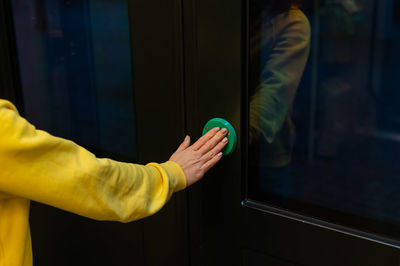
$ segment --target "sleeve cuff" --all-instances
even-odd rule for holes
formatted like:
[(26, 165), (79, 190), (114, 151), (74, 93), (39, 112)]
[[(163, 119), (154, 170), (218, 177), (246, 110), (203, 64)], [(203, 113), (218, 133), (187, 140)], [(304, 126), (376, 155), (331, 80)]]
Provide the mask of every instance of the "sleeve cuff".
[(186, 181), (186, 177), (180, 165), (175, 162), (171, 161), (167, 161), (167, 162), (161, 164), (161, 166), (168, 174), (170, 182), (173, 187), (175, 192), (185, 189), (187, 184)]

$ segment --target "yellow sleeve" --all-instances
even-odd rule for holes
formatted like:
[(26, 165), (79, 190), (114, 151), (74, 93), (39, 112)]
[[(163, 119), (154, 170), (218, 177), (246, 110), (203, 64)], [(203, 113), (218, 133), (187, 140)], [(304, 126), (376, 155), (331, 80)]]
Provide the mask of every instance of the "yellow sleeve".
[(186, 178), (180, 166), (174, 162), (169, 161), (161, 164), (151, 163), (146, 166), (119, 162), (108, 159), (98, 159), (91, 153), (73, 142), (60, 138), (52, 136), (45, 132), (37, 129), (20, 116), (14, 106), (8, 101), (0, 100), (0, 194), (10, 195), (36, 201), (94, 219), (127, 222), (139, 219), (154, 214), (168, 201), (173, 192), (184, 189), (186, 185)]

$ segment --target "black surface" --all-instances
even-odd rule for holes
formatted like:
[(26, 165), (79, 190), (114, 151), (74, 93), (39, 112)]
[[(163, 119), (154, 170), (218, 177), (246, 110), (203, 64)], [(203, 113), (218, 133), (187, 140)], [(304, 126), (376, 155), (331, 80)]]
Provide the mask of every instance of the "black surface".
[(242, 256), (243, 266), (267, 266), (271, 265), (276, 266), (292, 266), (297, 265), (290, 262), (277, 258), (260, 253), (252, 250), (248, 250), (244, 249), (243, 251), (242, 249)]
[(238, 144), (236, 152), (222, 160), (203, 180), (189, 189), (189, 220), (191, 265), (241, 265), (241, 259), (239, 242), (240, 224), (240, 204), (241, 190), (240, 184), (241, 150), (240, 117), (241, 107), (240, 103), (242, 90), (241, 63), (241, 13), (243, 1), (237, 0), (224, 0), (220, 1), (208, 0), (192, 0), (184, 2), (185, 48), (185, 67), (187, 106), (187, 116), (188, 132), (192, 135), (198, 137), (205, 123), (211, 118), (218, 117), (225, 119), (230, 122), (238, 133)]
[(21, 89), (19, 80), (18, 69), (18, 63), (16, 55), (16, 46), (14, 32), (14, 27), (11, 15), (11, 6), (9, 1), (1, 1), (0, 6), (0, 32), (3, 34), (0, 34), (0, 98), (6, 99), (12, 102), (22, 111), (22, 104)]
[(330, 266), (377, 265), (381, 266), (390, 265), (398, 265), (399, 257), (399, 253), (397, 249), (349, 235), (282, 217), (272, 214), (245, 208), (244, 213), (243, 225), (247, 232), (243, 236), (243, 246), (274, 257), (300, 265), (323, 265)]

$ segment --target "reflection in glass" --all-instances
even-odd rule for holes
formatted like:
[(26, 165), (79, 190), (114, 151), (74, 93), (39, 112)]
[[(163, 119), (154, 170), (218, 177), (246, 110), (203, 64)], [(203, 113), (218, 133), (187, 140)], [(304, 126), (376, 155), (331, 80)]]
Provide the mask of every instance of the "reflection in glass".
[(269, 192), (288, 197), (292, 186), (291, 163), (292, 152), (295, 136), (295, 130), (292, 119), (293, 104), (309, 53), (310, 41), (310, 26), (307, 18), (293, 1), (251, 1), (250, 8), (249, 74), (250, 121), (249, 160), (251, 182), (250, 187), (253, 193), (257, 195)]
[[(400, 240), (400, 188), (399, 184), (400, 172), (400, 91), (397, 86), (400, 73), (400, 6), (397, 1), (363, 0), (345, 0), (303, 1), (303, 9), (310, 19), (313, 30), (312, 60), (307, 61), (304, 77), (299, 85), (307, 55), (309, 40), (306, 19), (289, 22), (290, 14), (302, 14), (298, 9), (282, 12), (272, 12), (274, 3), (283, 1), (262, 1), (250, 0), (249, 76), (250, 127), (249, 152), (249, 197), (281, 208), (394, 239)], [(291, 35), (287, 35), (297, 25), (304, 25), (295, 30)]]
[(12, 4), (24, 101), (25, 114), (29, 121), (39, 128), (58, 136), (70, 139), (101, 154), (114, 154), (128, 158), (135, 157), (135, 147), (132, 80), (130, 57), (130, 40), (127, 1), (106, 1), (85, 0), (81, 1), (45, 0), (14, 0)]

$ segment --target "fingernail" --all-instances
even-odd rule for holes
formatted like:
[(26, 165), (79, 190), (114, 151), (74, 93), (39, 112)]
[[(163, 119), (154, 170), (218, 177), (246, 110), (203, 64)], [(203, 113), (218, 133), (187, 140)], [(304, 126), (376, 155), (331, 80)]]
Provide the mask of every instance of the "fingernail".
[(214, 129), (213, 127), (213, 130), (218, 131), (221, 129), (219, 127), (215, 127)]
[(225, 137), (222, 141), (223, 143), (227, 143), (228, 141), (229, 140)]
[(219, 157), (221, 157), (223, 154), (224, 153), (220, 152), (216, 155)]
[(226, 133), (228, 131), (226, 130), (228, 129), (225, 128), (221, 129), (222, 134), (223, 133)]

